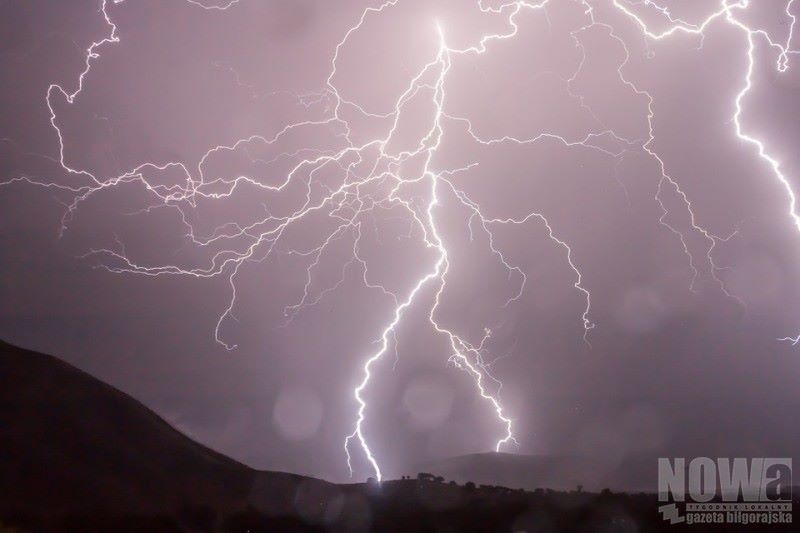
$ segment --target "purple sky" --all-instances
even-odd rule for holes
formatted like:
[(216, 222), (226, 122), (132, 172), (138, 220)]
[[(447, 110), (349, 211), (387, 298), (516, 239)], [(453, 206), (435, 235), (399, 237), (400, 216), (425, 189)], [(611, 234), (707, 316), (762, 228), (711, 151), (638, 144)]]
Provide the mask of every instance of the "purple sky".
[[(95, 48), (97, 55), (71, 104), (53, 83), (68, 93), (76, 92), (89, 45), (112, 35), (98, 1), (0, 3), (0, 338), (51, 353), (130, 393), (194, 438), (257, 468), (288, 470), (338, 480), (349, 479), (343, 439), (354, 429), (358, 405), (352, 391), (363, 379), (363, 362), (380, 351), (382, 334), (419, 282), (447, 251), (447, 273), (437, 272), (413, 294), (362, 392), (368, 403), (363, 433), (387, 477), (406, 473), (405, 466), (434, 458), (491, 450), (506, 431), (491, 403), (477, 393), (474, 376), (447, 360), (454, 353), (444, 329), (480, 351), (463, 353), (512, 423), (518, 445), (503, 451), (548, 454), (790, 456), (800, 448), (800, 346), (777, 340), (800, 333), (800, 230), (793, 224), (788, 192), (755, 145), (736, 135), (736, 96), (746, 87), (749, 27), (754, 42), (752, 88), (741, 100), (740, 124), (745, 133), (762, 141), (790, 185), (800, 186), (800, 75), (796, 55), (788, 54), (788, 69), (776, 68), (800, 6), (772, 1), (717, 16), (703, 31), (649, 40), (623, 6), (655, 32), (700, 23), (721, 9), (718, 1), (669, 2), (671, 16), (625, 0), (552, 0), (545, 8), (516, 7), (511, 2), (409, 1), (366, 12), (381, 2), (241, 1), (222, 11), (185, 1), (128, 0), (105, 8), (119, 40)], [(357, 441), (349, 446), (357, 479), (373, 474)], [(485, 42), (485, 51), (458, 53), (480, 45), (481, 36), (516, 34)], [(411, 95), (393, 116), (400, 98), (417, 76)], [(522, 224), (489, 223), (490, 220), (530, 218)]]

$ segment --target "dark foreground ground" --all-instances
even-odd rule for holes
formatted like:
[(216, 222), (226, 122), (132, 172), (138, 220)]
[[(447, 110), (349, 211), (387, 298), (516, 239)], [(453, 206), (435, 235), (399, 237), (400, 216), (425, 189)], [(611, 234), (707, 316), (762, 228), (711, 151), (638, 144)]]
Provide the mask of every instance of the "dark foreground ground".
[[(218, 511), (207, 505), (186, 505), (171, 513), (142, 515), (118, 513), (59, 514), (48, 516), (44, 513), (6, 516), (0, 531), (26, 531), (203, 532), (351, 531), (444, 532), (477, 531), (573, 532), (602, 533), (607, 532), (690, 531), (694, 532), (715, 531), (800, 531), (796, 524), (750, 525), (744, 526), (692, 524), (670, 525), (659, 516), (655, 495), (634, 494), (559, 492), (533, 492), (509, 491), (499, 488), (470, 489), (462, 486), (409, 480), (386, 482), (379, 488), (360, 485), (341, 487), (335, 498), (327, 500), (300, 497), (293, 512), (286, 514), (265, 513), (248, 504), (239, 510)], [(793, 508), (800, 508), (796, 497)]]
[[(0, 342), (0, 531), (149, 532), (404, 531), (515, 531), (535, 533), (555, 532), (742, 531), (800, 531), (796, 524), (742, 526), (669, 525), (660, 517), (656, 495), (544, 490), (526, 491), (468, 483), (459, 484), (431, 476), (366, 484), (339, 485), (292, 474), (256, 471), (192, 441), (135, 400), (55, 358)], [(800, 488), (792, 505), (800, 511)]]

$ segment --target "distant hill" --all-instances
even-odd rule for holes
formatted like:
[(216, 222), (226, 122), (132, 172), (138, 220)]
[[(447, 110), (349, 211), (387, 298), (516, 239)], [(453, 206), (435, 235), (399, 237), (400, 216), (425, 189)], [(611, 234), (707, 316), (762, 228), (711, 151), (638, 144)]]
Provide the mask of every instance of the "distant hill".
[(599, 491), (606, 488), (616, 491), (639, 492), (655, 492), (657, 485), (657, 459), (653, 457), (636, 456), (617, 461), (588, 457), (523, 455), (491, 452), (460, 456), (414, 465), (409, 470), (429, 472), (462, 483), (472, 481), (478, 484), (496, 485), (531, 490), (538, 488), (547, 488), (557, 490), (574, 490), (579, 484), (587, 491)]
[(304, 492), (325, 493), (330, 484), (296, 475), (272, 472), (258, 472), (191, 440), (136, 400), (54, 357), (19, 348), (0, 341), (0, 511), (22, 513), (45, 510), (51, 514), (91, 512), (154, 514), (171, 513), (188, 504), (222, 510), (242, 509), (249, 504), (276, 516), (295, 512), (295, 490), (302, 485)]

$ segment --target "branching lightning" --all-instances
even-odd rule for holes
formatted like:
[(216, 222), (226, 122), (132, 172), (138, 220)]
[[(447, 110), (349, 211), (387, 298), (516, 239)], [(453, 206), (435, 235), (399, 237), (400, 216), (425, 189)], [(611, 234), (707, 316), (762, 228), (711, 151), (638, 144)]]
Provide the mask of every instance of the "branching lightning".
[[(44, 97), (58, 141), (56, 160), (65, 172), (82, 180), (83, 185), (65, 185), (26, 176), (15, 176), (2, 184), (18, 182), (59, 190), (70, 195), (59, 231), (65, 232), (75, 212), (88, 198), (126, 183), (140, 184), (154, 200), (144, 211), (166, 208), (177, 211), (190, 243), (199, 248), (218, 249), (204, 267), (188, 267), (177, 264), (142, 265), (129, 255), (118, 237), (114, 248), (93, 248), (81, 257), (99, 260), (98, 266), (112, 272), (152, 276), (181, 275), (201, 278), (224, 277), (230, 286), (231, 298), (215, 326), (215, 339), (229, 351), (237, 347), (224, 340), (220, 329), (233, 314), (237, 298), (237, 276), (243, 263), (264, 261), (281, 252), (307, 260), (306, 283), (297, 301), (284, 307), (287, 321), (341, 286), (349, 269), (357, 269), (364, 286), (381, 294), (392, 307), (391, 319), (378, 337), (378, 348), (367, 356), (353, 394), (357, 409), (353, 430), (344, 440), (344, 452), (352, 476), (352, 447), (360, 448), (378, 481), (384, 475), (365, 433), (368, 405), (366, 394), (378, 363), (397, 342), (397, 328), (412, 307), (424, 306), (431, 329), (449, 343), (449, 361), (473, 379), (477, 392), (495, 413), (502, 432), (493, 446), (497, 452), (517, 443), (512, 422), (500, 399), (502, 384), (492, 373), (492, 362), (485, 359), (491, 332), (487, 327), (476, 341), (448, 326), (440, 311), (451, 271), (451, 256), (438, 219), (445, 197), (469, 211), (468, 229), (471, 237), (476, 230), (486, 236), (490, 253), (519, 283), (507, 299), (506, 306), (522, 297), (528, 277), (496, 243), (495, 228), (512, 225), (542, 224), (550, 240), (564, 251), (565, 264), (574, 275), (574, 287), (586, 301), (580, 317), (586, 344), (593, 327), (591, 297), (573, 250), (543, 214), (534, 210), (523, 216), (490, 215), (459, 186), (458, 176), (480, 163), (460, 168), (436, 168), (434, 157), (448, 131), (458, 127), (480, 146), (556, 143), (570, 149), (594, 151), (617, 162), (629, 152), (642, 152), (658, 166), (660, 174), (654, 198), (660, 207), (659, 222), (678, 238), (692, 273), (689, 288), (693, 290), (698, 277), (706, 271), (724, 293), (733, 298), (718, 275), (721, 268), (713, 258), (715, 246), (736, 234), (717, 236), (698, 223), (692, 203), (654, 147), (655, 98), (624, 76), (631, 52), (613, 24), (599, 20), (596, 9), (600, 3), (614, 8), (648, 40), (657, 41), (681, 34), (702, 38), (713, 24), (728, 24), (740, 31), (747, 44), (747, 69), (741, 74), (743, 84), (734, 101), (732, 119), (736, 136), (750, 145), (787, 192), (789, 215), (800, 232), (800, 216), (791, 184), (763, 140), (747, 133), (743, 120), (746, 99), (752, 87), (756, 48), (760, 40), (777, 53), (776, 69), (784, 73), (797, 51), (792, 48), (796, 18), (791, 0), (784, 7), (791, 24), (785, 42), (774, 39), (768, 31), (750, 27), (738, 16), (748, 8), (749, 0), (723, 0), (715, 11), (696, 24), (673, 16), (668, 8), (648, 0), (514, 0), (490, 8), (480, 0), (477, 7), (488, 16), (504, 16), (505, 30), (481, 36), (474, 45), (460, 49), (449, 46), (445, 27), (432, 20), (429, 29), (438, 33), (438, 45), (429, 62), (416, 73), (388, 113), (375, 113), (343, 97), (336, 84), (338, 62), (349, 42), (374, 17), (389, 16), (402, 0), (390, 0), (366, 9), (335, 46), (324, 90), (296, 97), (305, 108), (324, 102), (329, 110), (325, 118), (288, 124), (271, 137), (253, 135), (230, 144), (211, 147), (193, 168), (181, 162), (144, 162), (121, 174), (107, 178), (70, 165), (54, 101), (58, 98), (71, 105), (80, 96), (102, 48), (121, 42), (108, 0), (101, 0), (100, 10), (109, 31), (106, 36), (87, 47), (84, 66), (71, 90), (51, 83)], [(521, 32), (517, 16), (529, 9), (547, 15), (547, 8), (562, 1), (582, 5), (585, 24), (570, 35), (582, 58), (573, 75), (564, 81), (566, 93), (594, 118), (597, 128), (574, 140), (554, 133), (543, 133), (530, 138), (482, 136), (470, 120), (447, 111), (446, 85), (452, 64), (464, 56), (488, 54), (496, 42), (515, 38)], [(604, 32), (625, 51), (615, 73), (623, 84), (647, 102), (647, 139), (629, 139), (605, 126), (572, 86), (584, 66), (585, 52), (582, 35), (594, 27)], [(378, 211), (400, 210), (410, 222), (409, 236), (418, 235), (425, 246), (436, 258), (405, 295), (375, 282), (361, 248), (364, 229), (371, 215)], [(230, 179), (208, 175), (207, 161), (219, 152), (248, 151), (251, 146), (270, 146), (306, 128), (330, 128), (337, 142), (324, 149), (308, 148), (282, 153), (271, 160), (297, 161), (276, 185), (265, 184), (255, 177), (243, 175)], [(244, 223), (230, 221), (207, 235), (199, 234), (187, 213), (202, 199), (223, 199), (247, 189), (265, 194), (265, 217)], [(411, 101), (428, 97), (433, 109), (414, 149), (395, 150), (400, 120)], [(326, 215), (336, 226), (317, 245), (304, 249), (286, 243), (287, 229), (315, 215)], [(325, 255), (336, 242), (352, 242), (352, 258), (341, 267), (339, 280), (313, 295), (311, 289)], [(666, 195), (677, 196), (690, 220), (690, 231), (702, 237), (707, 245), (701, 260), (691, 251), (688, 234), (670, 223)], [(387, 120), (391, 124), (386, 135), (355, 143), (350, 112), (364, 118)], [(269, 200), (299, 186), (306, 199), (288, 215), (272, 215)], [(183, 185), (162, 185), (148, 179), (149, 172), (178, 171), (186, 178)], [(652, 9), (667, 27), (655, 32), (637, 12), (642, 5)], [(224, 12), (242, 1), (234, 0), (215, 5), (194, 0), (185, 0), (196, 8)], [(331, 186), (316, 177), (332, 169), (341, 173), (341, 183)], [(410, 176), (402, 168), (411, 161), (423, 161), (419, 170)], [(421, 197), (408, 192), (414, 187), (426, 191)], [(800, 336), (782, 339), (798, 344)], [(125, 0), (111, 0), (116, 6)]]

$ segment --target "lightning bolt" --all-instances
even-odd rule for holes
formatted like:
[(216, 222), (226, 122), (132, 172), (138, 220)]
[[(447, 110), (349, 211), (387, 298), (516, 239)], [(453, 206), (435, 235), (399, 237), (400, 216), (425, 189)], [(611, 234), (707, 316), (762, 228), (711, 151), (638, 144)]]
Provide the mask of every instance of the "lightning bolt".
[[(723, 0), (718, 8), (699, 23), (693, 24), (672, 16), (668, 8), (650, 0), (644, 0), (643, 4), (653, 7), (671, 23), (663, 31), (654, 31), (622, 0), (613, 0), (614, 6), (636, 24), (648, 39), (661, 40), (680, 33), (698, 36), (704, 40), (706, 29), (718, 21), (725, 22), (742, 31), (747, 43), (747, 65), (743, 78), (743, 86), (736, 96), (732, 121), (735, 127), (735, 134), (741, 140), (754, 146), (758, 156), (766, 165), (784, 189), (788, 198), (788, 214), (798, 231), (800, 231), (800, 216), (797, 211), (797, 200), (793, 189), (778, 160), (769, 153), (764, 141), (746, 132), (742, 124), (743, 103), (753, 86), (753, 75), (755, 63), (756, 38), (762, 38), (768, 46), (777, 50), (776, 68), (780, 73), (789, 70), (789, 57), (800, 52), (791, 48), (797, 18), (792, 12), (793, 0), (787, 1), (784, 11), (791, 22), (786, 40), (782, 43), (776, 40), (765, 30), (751, 28), (735, 16), (750, 5), (750, 0)], [(689, 200), (676, 181), (667, 174), (665, 162), (650, 147), (655, 138), (653, 132), (653, 98), (648, 92), (637, 89), (631, 84), (634, 89), (648, 97), (648, 121), (650, 128), (650, 138), (644, 146), (645, 150), (658, 161), (662, 172), (662, 183), (667, 182), (675, 188), (685, 203), (691, 215), (692, 228), (702, 233), (710, 243), (706, 256), (712, 268), (712, 275), (726, 294), (731, 296), (715, 273), (721, 269), (713, 262), (712, 253), (715, 245), (731, 238), (736, 232), (724, 237), (714, 235), (698, 225)], [(697, 275), (697, 271), (687, 247), (684, 235), (669, 225), (672, 231), (679, 235), (690, 260), (695, 275), (692, 284)], [(777, 339), (795, 344), (800, 343), (800, 335)], [(662, 209), (666, 216), (667, 210), (659, 198)], [(662, 189), (659, 183), (659, 195)]]
[[(229, 351), (237, 347), (223, 340), (221, 329), (227, 319), (234, 317), (239, 269), (248, 262), (263, 262), (281, 253), (308, 261), (303, 292), (296, 302), (283, 308), (288, 324), (301, 310), (316, 304), (344, 283), (348, 269), (357, 269), (364, 286), (381, 294), (391, 304), (391, 318), (377, 338), (378, 348), (366, 356), (353, 395), (357, 407), (354, 425), (343, 446), (350, 475), (354, 473), (351, 448), (357, 444), (378, 481), (384, 476), (366, 435), (367, 393), (377, 364), (393, 347), (397, 358), (397, 328), (412, 306), (425, 306), (430, 328), (448, 343), (448, 361), (471, 378), (478, 394), (494, 412), (502, 431), (494, 445), (496, 452), (517, 443), (512, 420), (501, 403), (502, 382), (492, 374), (493, 360), (486, 359), (492, 332), (487, 326), (478, 341), (448, 325), (440, 310), (451, 270), (451, 257), (437, 214), (453, 201), (470, 213), (467, 226), (471, 239), (477, 229), (487, 238), (489, 252), (519, 283), (504, 305), (508, 306), (523, 296), (528, 277), (496, 243), (495, 232), (501, 227), (542, 224), (551, 242), (563, 250), (566, 265), (574, 275), (573, 287), (586, 301), (580, 317), (584, 341), (589, 344), (592, 298), (573, 250), (543, 214), (534, 210), (520, 217), (489, 213), (459, 185), (459, 176), (480, 164), (476, 162), (460, 168), (437, 168), (434, 158), (447, 131), (459, 129), (480, 146), (556, 143), (570, 149), (594, 151), (618, 163), (628, 153), (643, 152), (657, 165), (660, 174), (654, 197), (661, 210), (658, 221), (679, 240), (692, 274), (689, 290), (706, 271), (722, 292), (735, 299), (718, 275), (723, 268), (714, 261), (715, 247), (737, 234), (716, 235), (698, 223), (692, 203), (655, 148), (655, 98), (624, 76), (631, 52), (613, 24), (599, 20), (595, 6), (604, 3), (623, 15), (648, 40), (657, 41), (681, 34), (704, 38), (706, 29), (719, 22), (738, 28), (747, 43), (747, 67), (733, 105), (732, 121), (736, 136), (749, 145), (787, 192), (789, 215), (800, 232), (800, 218), (791, 184), (764, 141), (747, 132), (742, 122), (746, 98), (752, 88), (756, 46), (759, 39), (776, 51), (776, 70), (786, 72), (796, 51), (792, 47), (796, 19), (791, 0), (784, 5), (791, 26), (784, 42), (773, 38), (767, 31), (749, 27), (738, 15), (749, 7), (749, 0), (724, 0), (705, 19), (695, 24), (674, 16), (667, 7), (648, 0), (569, 0), (509, 1), (492, 7), (479, 0), (476, 7), (485, 15), (504, 17), (504, 30), (480, 36), (471, 47), (449, 47), (442, 24), (430, 23), (438, 36), (436, 53), (412, 78), (389, 112), (374, 112), (343, 96), (337, 85), (338, 63), (351, 38), (375, 17), (388, 16), (401, 0), (392, 0), (364, 9), (333, 50), (329, 74), (321, 91), (291, 96), (306, 110), (324, 106), (324, 118), (290, 123), (270, 137), (255, 135), (209, 148), (194, 167), (178, 161), (146, 161), (116, 176), (103, 177), (69, 164), (63, 135), (53, 102), (59, 98), (70, 105), (79, 97), (102, 48), (121, 42), (107, 0), (101, 0), (99, 9), (109, 31), (105, 37), (87, 46), (84, 65), (72, 89), (51, 83), (44, 97), (58, 141), (56, 162), (75, 182), (64, 184), (23, 175), (13, 177), (0, 185), (22, 182), (56, 190), (69, 196), (59, 230), (62, 235), (83, 202), (104, 191), (132, 183), (143, 187), (153, 200), (139, 214), (166, 208), (176, 213), (190, 243), (212, 254), (204, 266), (184, 266), (180, 264), (143, 264), (130, 257), (119, 237), (114, 248), (94, 248), (80, 256), (111, 272), (155, 276), (181, 275), (202, 278), (225, 277), (230, 287), (230, 300), (217, 321), (214, 338)], [(574, 74), (563, 80), (566, 93), (594, 119), (595, 128), (576, 139), (548, 132), (528, 138), (483, 136), (469, 119), (447, 112), (446, 82), (453, 63), (464, 56), (487, 54), (494, 43), (515, 38), (521, 30), (517, 19), (524, 10), (536, 11), (548, 18), (547, 10), (557, 1), (582, 5), (585, 23), (569, 34), (581, 56)], [(647, 102), (647, 139), (629, 139), (606, 126), (573, 86), (585, 65), (584, 33), (597, 28), (624, 49), (624, 57), (615, 70), (621, 83)], [(378, 212), (400, 212), (409, 221), (408, 239), (417, 235), (434, 260), (404, 295), (374, 280), (361, 248), (366, 223)], [(199, 201), (224, 199), (250, 190), (265, 196), (263, 217), (245, 221), (230, 221), (205, 234), (197, 230), (191, 216)], [(240, 151), (266, 166), (289, 161), (291, 166), (278, 184), (267, 184), (252, 176), (218, 177), (207, 176), (208, 160), (219, 153)], [(433, 107), (424, 131), (412, 149), (396, 148), (401, 117), (417, 98), (428, 98)], [(308, 147), (281, 153), (268, 160), (250, 156), (254, 147), (273, 148), (290, 135), (323, 128), (333, 135), (329, 145), (323, 148)], [(341, 266), (337, 280), (314, 295), (312, 288), (334, 243), (351, 243), (353, 256)], [(307, 249), (287, 244), (289, 229), (316, 216), (325, 216), (334, 226)], [(358, 141), (351, 115), (389, 124), (385, 135)], [(288, 213), (276, 212), (268, 200), (299, 190), (305, 199)], [(688, 233), (670, 222), (671, 212), (666, 202), (670, 196), (679, 200), (689, 220)], [(642, 5), (651, 8), (666, 24), (666, 29), (654, 31), (636, 11)], [(195, 8), (223, 12), (234, 8), (241, 0), (216, 4), (185, 0)], [(176, 170), (184, 181), (168, 185), (154, 182), (149, 175)], [(689, 246), (689, 232), (701, 236), (706, 245), (700, 260)], [(339, 180), (332, 184), (320, 177), (327, 172), (338, 172)], [(255, 93), (231, 68), (215, 65), (232, 71), (238, 84)], [(421, 160), (420, 169), (409, 174), (406, 165)], [(800, 344), (800, 336), (780, 339)]]

